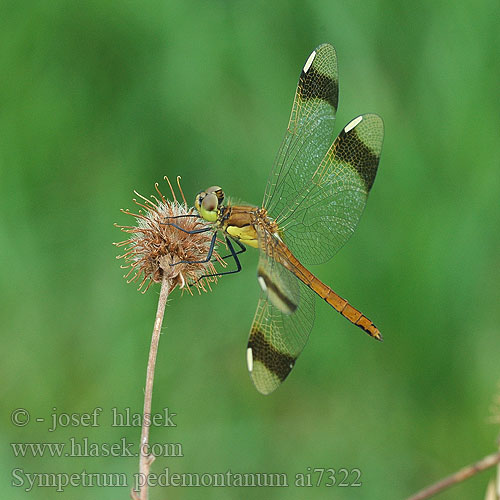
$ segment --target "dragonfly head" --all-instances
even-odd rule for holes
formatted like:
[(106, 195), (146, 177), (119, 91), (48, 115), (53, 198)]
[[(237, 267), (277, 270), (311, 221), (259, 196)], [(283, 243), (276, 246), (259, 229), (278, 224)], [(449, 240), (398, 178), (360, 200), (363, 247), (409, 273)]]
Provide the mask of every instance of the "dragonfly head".
[(202, 218), (209, 222), (216, 222), (218, 217), (220, 208), (224, 199), (224, 191), (218, 186), (212, 186), (197, 194), (195, 201), (195, 207)]

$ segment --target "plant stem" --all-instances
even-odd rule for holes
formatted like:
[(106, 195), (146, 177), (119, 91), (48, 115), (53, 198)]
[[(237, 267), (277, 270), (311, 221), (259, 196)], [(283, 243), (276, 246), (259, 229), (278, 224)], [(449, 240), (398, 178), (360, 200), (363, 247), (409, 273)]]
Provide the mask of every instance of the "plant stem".
[(144, 485), (140, 489), (140, 497), (133, 489), (130, 496), (135, 500), (148, 500), (148, 479), (150, 467), (155, 457), (148, 454), (150, 419), (151, 415), (152, 397), (155, 367), (160, 336), (165, 309), (166, 304), (170, 290), (171, 284), (170, 280), (166, 276), (167, 273), (163, 273), (157, 311), (152, 336), (147, 369), (147, 374), (144, 395), (144, 405), (140, 445), (139, 481)]
[(428, 498), (453, 485), (463, 481), (474, 475), (487, 469), (499, 463), (500, 463), (500, 451), (487, 456), (475, 463), (465, 467), (453, 474), (443, 479), (408, 498), (407, 500), (423, 500)]
[[(496, 494), (499, 499), (500, 497), (500, 462), (499, 460), (497, 467), (496, 487)], [(500, 450), (500, 437), (499, 435), (498, 442), (499, 448)]]

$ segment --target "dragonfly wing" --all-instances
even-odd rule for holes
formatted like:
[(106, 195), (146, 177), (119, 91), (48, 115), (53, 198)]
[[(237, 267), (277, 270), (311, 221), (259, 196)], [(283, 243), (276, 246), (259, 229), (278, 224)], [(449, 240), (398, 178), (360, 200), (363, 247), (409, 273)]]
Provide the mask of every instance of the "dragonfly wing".
[(288, 206), (280, 209), (279, 213), (270, 213), (284, 230), (287, 244), (292, 251), (303, 263), (318, 264), (331, 258), (345, 243), (355, 230), (365, 206), (368, 194), (373, 184), (377, 170), (382, 147), (384, 131), (382, 119), (374, 114), (365, 114), (354, 119), (342, 130), (309, 178), (306, 186), (295, 187), (291, 177), (286, 184), (286, 188), (281, 194), (282, 202)]
[(258, 272), (258, 277), (262, 290), (250, 333), (247, 349), (247, 362), (250, 375), (257, 390), (263, 394), (268, 394), (275, 390), (288, 376), (307, 341), (314, 322), (314, 310), (315, 294), (292, 273), (280, 264), (273, 256), (273, 238), (269, 235), (263, 239), (261, 230), (258, 238), (261, 244)]
[(338, 79), (337, 58), (335, 50), (330, 44), (322, 44), (311, 53), (302, 70), (297, 87), (288, 126), (267, 185), (262, 206), (278, 213), (282, 207), (281, 193), (290, 189), (288, 185), (291, 181), (296, 190), (306, 186), (311, 176), (333, 141), (333, 131), (338, 102)]

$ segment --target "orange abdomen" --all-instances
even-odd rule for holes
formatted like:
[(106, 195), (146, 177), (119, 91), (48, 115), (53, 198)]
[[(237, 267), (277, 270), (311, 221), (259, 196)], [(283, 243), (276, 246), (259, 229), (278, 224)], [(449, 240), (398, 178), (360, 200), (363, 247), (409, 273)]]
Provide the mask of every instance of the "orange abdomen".
[(380, 332), (373, 322), (351, 305), (309, 271), (298, 261), (285, 244), (281, 243), (281, 250), (287, 258), (282, 264), (292, 272), (305, 284), (336, 310), (351, 322), (365, 331), (369, 335), (378, 340), (383, 340)]

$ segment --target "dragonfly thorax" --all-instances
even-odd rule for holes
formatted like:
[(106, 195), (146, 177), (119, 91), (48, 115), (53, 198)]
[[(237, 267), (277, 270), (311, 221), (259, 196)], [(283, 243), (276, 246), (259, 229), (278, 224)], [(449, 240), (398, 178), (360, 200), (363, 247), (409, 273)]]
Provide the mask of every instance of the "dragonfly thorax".
[(195, 201), (195, 207), (201, 217), (209, 222), (216, 222), (218, 218), (221, 206), (224, 199), (224, 191), (218, 186), (212, 186), (197, 194)]

